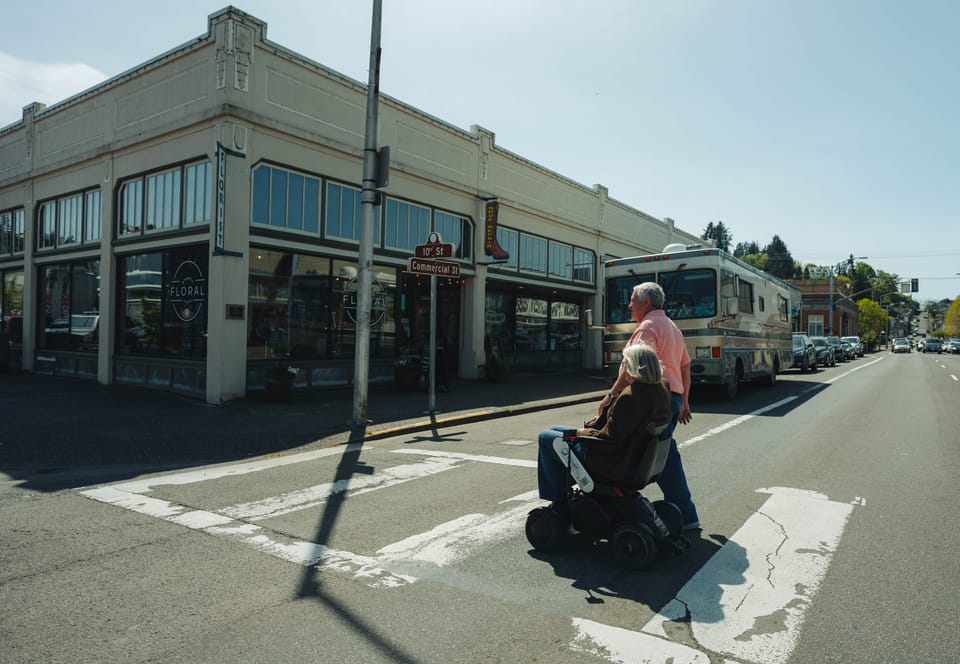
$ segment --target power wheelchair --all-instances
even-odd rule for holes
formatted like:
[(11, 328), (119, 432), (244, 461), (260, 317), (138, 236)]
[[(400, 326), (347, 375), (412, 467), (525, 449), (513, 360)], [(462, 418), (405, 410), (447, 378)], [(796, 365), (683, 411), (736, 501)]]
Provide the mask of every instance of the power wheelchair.
[(671, 436), (662, 436), (668, 425), (650, 423), (629, 447), (620, 477), (612, 478), (603, 477), (589, 471), (589, 447), (585, 465), (573, 450), (575, 444), (585, 441), (588, 445), (605, 444), (602, 439), (577, 435), (577, 429), (564, 429), (553, 442), (553, 449), (567, 470), (566, 495), (562, 502), (532, 510), (528, 515), (525, 526), (526, 537), (536, 551), (549, 552), (558, 549), (567, 537), (582, 534), (593, 538), (595, 542), (607, 540), (615, 561), (623, 568), (637, 570), (648, 568), (655, 560), (658, 549), (666, 549), (680, 554), (691, 544), (683, 534), (683, 520), (679, 507), (662, 499), (651, 503), (639, 491), (658, 478), (664, 467), (670, 448)]

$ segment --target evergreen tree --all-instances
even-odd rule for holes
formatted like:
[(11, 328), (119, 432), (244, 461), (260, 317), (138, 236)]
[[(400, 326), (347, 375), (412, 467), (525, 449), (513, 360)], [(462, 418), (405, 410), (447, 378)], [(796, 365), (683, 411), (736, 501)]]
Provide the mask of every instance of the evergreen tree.
[(782, 279), (788, 279), (793, 277), (794, 271), (794, 260), (785, 244), (778, 235), (774, 235), (772, 239), (763, 252), (767, 254), (766, 269), (767, 272)]
[(702, 235), (701, 239), (712, 241), (716, 247), (728, 252), (733, 239), (731, 234), (722, 221), (715, 223), (709, 222)]
[(755, 242), (742, 242), (737, 244), (734, 250), (733, 255), (738, 258), (741, 258), (746, 255), (754, 254), (760, 254), (761, 252), (759, 245)]

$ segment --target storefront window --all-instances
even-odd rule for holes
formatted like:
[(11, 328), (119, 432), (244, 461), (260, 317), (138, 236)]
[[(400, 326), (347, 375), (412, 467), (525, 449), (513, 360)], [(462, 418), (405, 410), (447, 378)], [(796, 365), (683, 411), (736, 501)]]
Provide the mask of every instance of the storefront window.
[(427, 241), (430, 231), (430, 209), (428, 208), (393, 199), (388, 199), (386, 206), (384, 246), (388, 248), (401, 249), (413, 251), (416, 246), (423, 244)]
[(192, 246), (142, 254), (122, 256), (120, 260), (120, 279), (119, 292), (126, 294), (117, 326), (117, 353), (122, 354), (133, 354), (204, 359), (206, 355), (208, 260), (206, 246)]
[(516, 351), (544, 350), (548, 349), (547, 338), (547, 325), (548, 303), (546, 299), (527, 297), (516, 297), (516, 332), (514, 338), (514, 347)]
[(516, 269), (518, 262), (518, 254), (517, 250), (518, 242), (518, 233), (519, 232), (498, 226), (496, 236), (499, 246), (509, 255), (501, 267), (512, 269)]
[(19, 220), (22, 226), (23, 210), (16, 210), (14, 211), (7, 211), (0, 213), (0, 257), (4, 257), (9, 256), (15, 253), (14, 248), (14, 236), (15, 221)]
[(513, 314), (515, 310), (514, 296), (512, 294), (488, 290), (485, 297), (485, 349), (488, 353), (492, 351), (498, 355), (504, 351), (513, 349), (514, 323)]
[(40, 274), (40, 289), (43, 295), (42, 323), (38, 331), (38, 348), (52, 350), (94, 351), (98, 348), (99, 328), (99, 289), (100, 283), (99, 260), (59, 264), (42, 267)]
[(9, 341), (14, 344), (20, 344), (23, 340), (23, 293), (24, 271), (7, 271), (0, 273), (2, 280), (2, 292), (0, 292), (0, 331), (8, 335)]
[(576, 281), (591, 284), (595, 283), (595, 262), (593, 252), (577, 247), (573, 247), (573, 279)]
[(572, 279), (573, 273), (573, 250), (572, 246), (549, 240), (549, 276), (567, 280)]
[(211, 162), (201, 161), (143, 176), (132, 178), (121, 184), (118, 212), (118, 236), (123, 237), (151, 232), (176, 230), (191, 225), (210, 221), (212, 205)]
[(580, 306), (574, 302), (555, 301), (551, 303), (549, 328), (550, 350), (581, 350), (582, 344), (580, 321)]
[[(249, 359), (297, 360), (343, 359), (352, 358), (354, 354), (357, 312), (357, 268), (354, 262), (297, 254), (255, 249), (252, 256), (249, 289), (250, 322), (247, 355)], [(372, 285), (370, 355), (374, 358), (396, 357), (396, 267), (374, 266)]]
[(468, 259), (472, 257), (471, 239), (472, 235), (472, 225), (466, 218), (435, 210), (434, 215), (434, 231), (440, 234), (445, 243), (452, 243), (454, 247), (454, 257)]
[(547, 266), (547, 240), (525, 234), (521, 234), (519, 240), (519, 270), (525, 272), (531, 272), (541, 274), (546, 274)]
[(490, 351), (494, 346), (507, 353), (517, 352), (581, 350), (583, 346), (581, 326), (581, 306), (577, 302), (516, 295), (510, 292), (488, 291), (485, 300), (485, 350)]

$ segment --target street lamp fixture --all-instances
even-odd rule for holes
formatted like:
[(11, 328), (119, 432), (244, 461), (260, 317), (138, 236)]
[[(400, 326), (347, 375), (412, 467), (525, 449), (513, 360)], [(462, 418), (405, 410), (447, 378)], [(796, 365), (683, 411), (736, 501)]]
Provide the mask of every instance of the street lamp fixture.
[(867, 260), (866, 256), (855, 257), (851, 254), (848, 258), (838, 263), (830, 268), (829, 321), (829, 333), (836, 335), (834, 324), (834, 310), (835, 306), (834, 289), (834, 276), (837, 274), (846, 266), (846, 270), (852, 268), (855, 260)]

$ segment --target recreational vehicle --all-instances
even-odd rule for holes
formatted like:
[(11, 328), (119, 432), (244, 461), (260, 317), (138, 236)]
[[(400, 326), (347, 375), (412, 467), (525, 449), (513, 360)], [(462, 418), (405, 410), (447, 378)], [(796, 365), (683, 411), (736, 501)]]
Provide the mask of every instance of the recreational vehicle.
[(664, 310), (683, 332), (690, 357), (692, 383), (721, 386), (727, 398), (734, 398), (742, 381), (756, 378), (773, 386), (780, 371), (792, 366), (791, 315), (799, 305), (799, 289), (716, 248), (674, 244), (666, 247), (662, 253), (605, 261), (604, 340), (603, 347), (605, 372), (609, 380), (615, 380), (625, 344), (636, 328), (628, 307), (633, 287), (641, 282), (656, 281), (665, 291)]

